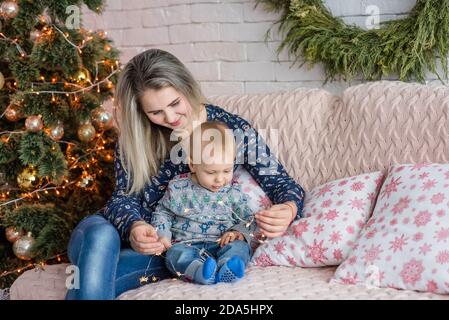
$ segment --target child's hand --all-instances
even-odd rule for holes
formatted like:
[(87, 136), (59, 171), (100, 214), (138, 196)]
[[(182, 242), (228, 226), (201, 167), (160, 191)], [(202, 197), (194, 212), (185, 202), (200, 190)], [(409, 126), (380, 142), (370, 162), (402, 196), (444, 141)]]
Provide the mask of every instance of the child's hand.
[(237, 231), (228, 231), (223, 234), (219, 241), (220, 247), (222, 247), (236, 240), (244, 240), (244, 238), (243, 234)]

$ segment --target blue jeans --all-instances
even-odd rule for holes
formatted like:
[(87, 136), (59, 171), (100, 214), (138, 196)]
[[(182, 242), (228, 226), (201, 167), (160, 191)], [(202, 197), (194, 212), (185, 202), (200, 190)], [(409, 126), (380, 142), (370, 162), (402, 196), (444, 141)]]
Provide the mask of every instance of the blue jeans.
[[(183, 244), (175, 244), (166, 252), (166, 267), (175, 275), (179, 274), (184, 274), (190, 264), (196, 260), (203, 262), (210, 256), (216, 259), (218, 268), (225, 264), (231, 257), (236, 256), (240, 257), (246, 266), (250, 259), (251, 255), (251, 248), (249, 244), (241, 240), (236, 240), (222, 247), (217, 242), (206, 242), (192, 243), (191, 245)], [(193, 275), (186, 275), (186, 279), (191, 279)]]
[(68, 248), (68, 256), (71, 263), (79, 268), (79, 289), (69, 289), (65, 299), (100, 300), (112, 300), (124, 292), (140, 286), (139, 278), (146, 274), (150, 279), (154, 276), (161, 280), (172, 276), (165, 266), (164, 257), (152, 255), (143, 255), (126, 246), (122, 246), (119, 234), (114, 226), (103, 217), (99, 215), (93, 215), (87, 217), (80, 222), (72, 233)]

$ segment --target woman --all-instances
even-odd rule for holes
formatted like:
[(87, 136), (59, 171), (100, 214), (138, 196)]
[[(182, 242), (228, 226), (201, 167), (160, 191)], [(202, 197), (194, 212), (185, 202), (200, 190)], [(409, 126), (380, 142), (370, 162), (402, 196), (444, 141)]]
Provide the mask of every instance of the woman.
[[(115, 157), (116, 189), (110, 200), (100, 214), (87, 217), (74, 229), (68, 248), (69, 260), (79, 268), (79, 288), (68, 290), (67, 299), (112, 299), (124, 292), (139, 286), (139, 280), (145, 275), (152, 278), (163, 279), (171, 276), (159, 254), (164, 248), (162, 243), (158, 241), (156, 230), (149, 224), (152, 212), (161, 198), (170, 179), (179, 174), (189, 172), (188, 164), (173, 160), (170, 154), (173, 143), (170, 138), (171, 133), (192, 132), (195, 126), (206, 121), (224, 121), (231, 129), (253, 130), (247, 121), (216, 106), (203, 103), (204, 99), (199, 86), (185, 66), (175, 57), (169, 53), (158, 49), (150, 49), (136, 56), (129, 62), (121, 73), (116, 92), (116, 100), (120, 114), (120, 135)], [(248, 161), (248, 156), (252, 158), (256, 139), (245, 138), (238, 151), (245, 161), (243, 165), (261, 186), (274, 204), (270, 209), (256, 213), (256, 221), (262, 233), (267, 237), (272, 238), (282, 235), (294, 219), (300, 216), (303, 206), (304, 190), (286, 172), (267, 148), (265, 152), (270, 162), (270, 171), (274, 167), (278, 173), (267, 175), (267, 168), (262, 161)]]

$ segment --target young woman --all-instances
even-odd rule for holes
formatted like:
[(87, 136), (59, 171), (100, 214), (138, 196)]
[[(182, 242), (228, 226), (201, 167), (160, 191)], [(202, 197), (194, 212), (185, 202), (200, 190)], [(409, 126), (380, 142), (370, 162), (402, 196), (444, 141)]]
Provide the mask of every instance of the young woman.
[[(173, 54), (157, 49), (150, 49), (134, 57), (121, 72), (116, 92), (116, 100), (120, 116), (119, 125), (120, 135), (115, 157), (116, 188), (110, 200), (100, 212), (82, 220), (73, 232), (69, 245), (68, 252), (70, 261), (79, 268), (79, 288), (69, 289), (66, 299), (113, 299), (125, 291), (139, 287), (141, 276), (160, 279), (171, 277), (160, 254), (165, 247), (159, 240), (155, 228), (149, 224), (152, 212), (162, 197), (170, 179), (179, 174), (189, 172), (188, 163), (173, 160), (171, 133), (192, 132), (195, 126), (206, 121), (222, 121), (232, 129), (255, 132), (247, 121), (220, 108), (206, 103), (198, 84), (185, 66)], [(267, 237), (272, 238), (282, 235), (294, 219), (300, 217), (303, 205), (304, 191), (286, 172), (266, 147), (263, 162), (257, 154), (257, 161), (248, 160), (254, 158), (255, 144), (262, 141), (246, 137), (239, 146), (238, 153), (244, 161), (243, 166), (260, 185), (274, 204), (271, 208), (256, 214), (256, 221), (262, 233)]]

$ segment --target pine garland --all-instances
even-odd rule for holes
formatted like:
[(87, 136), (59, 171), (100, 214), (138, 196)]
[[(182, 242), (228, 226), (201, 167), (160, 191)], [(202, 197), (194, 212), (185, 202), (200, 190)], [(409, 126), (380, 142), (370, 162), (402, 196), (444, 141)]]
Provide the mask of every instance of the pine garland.
[[(443, 78), (448, 79), (449, 25), (449, 0), (419, 0), (406, 18), (383, 23), (381, 29), (365, 30), (356, 26), (347, 26), (342, 19), (334, 17), (322, 0), (257, 0), (256, 6), (262, 3), (268, 11), (282, 12), (282, 17), (274, 24), (279, 24), (281, 33), (285, 33), (285, 37), (278, 48), (278, 55), (285, 47), (291, 56), (295, 57), (294, 64), (307, 64), (311, 66), (322, 62), (326, 73), (326, 81), (341, 79), (348, 81), (358, 76), (362, 76), (366, 80), (379, 80), (389, 75), (397, 75), (401, 81), (414, 80), (425, 83), (427, 71), (433, 72), (443, 83)], [(444, 76), (437, 73), (437, 58), (441, 61)]]

